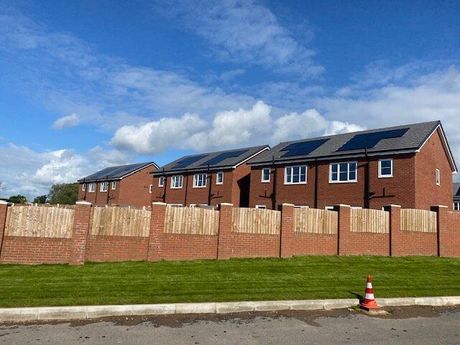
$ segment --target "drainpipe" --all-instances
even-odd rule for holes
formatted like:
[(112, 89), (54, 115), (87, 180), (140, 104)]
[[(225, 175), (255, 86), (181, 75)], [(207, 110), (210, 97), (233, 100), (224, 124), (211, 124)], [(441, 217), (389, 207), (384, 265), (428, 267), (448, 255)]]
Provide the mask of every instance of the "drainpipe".
[[(184, 175), (185, 177), (185, 190), (184, 203), (184, 207), (187, 206), (187, 201), (188, 185), (188, 181), (189, 175)], [(192, 177), (193, 179), (193, 174)]]
[(315, 187), (314, 194), (314, 208), (318, 208), (318, 190), (319, 182), (318, 184), (319, 179), (318, 168), (318, 163), (316, 158), (315, 160), (315, 182), (314, 189)]
[[(371, 196), (370, 195), (370, 168), (369, 164), (367, 148), (365, 150), (365, 176), (364, 195), (364, 207), (369, 209)], [(357, 172), (355, 173), (358, 173), (358, 168), (357, 166)]]
[(276, 210), (276, 200), (277, 176), (277, 169), (275, 165), (275, 158), (273, 154), (272, 159), (272, 164), (271, 168), (274, 169), (273, 176), (273, 183), (272, 202), (272, 210)]
[(209, 181), (208, 198), (208, 205), (211, 206), (211, 199), (212, 193), (211, 195), (212, 181), (212, 173), (210, 173), (210, 167), (208, 163), (207, 170), (207, 178)]

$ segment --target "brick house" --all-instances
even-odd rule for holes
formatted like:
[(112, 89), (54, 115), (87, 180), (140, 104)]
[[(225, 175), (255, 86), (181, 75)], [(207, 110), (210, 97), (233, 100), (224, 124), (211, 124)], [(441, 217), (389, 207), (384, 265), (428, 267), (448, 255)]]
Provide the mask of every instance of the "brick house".
[(440, 121), (436, 121), (342, 134), (282, 143), (247, 162), (251, 168), (250, 195), (250, 207), (277, 209), (283, 203), (320, 208), (329, 207), (336, 204), (346, 204), (356, 207), (381, 209), (384, 205), (397, 204), (405, 208), (429, 209), (433, 205), (452, 205), (452, 175), (458, 171)]
[(152, 189), (151, 182), (151, 173), (159, 167), (153, 162), (147, 162), (120, 166), (108, 167), (84, 178), (78, 180), (79, 186), (78, 200), (90, 202), (97, 206), (112, 205), (141, 207), (144, 206), (150, 206), (151, 202), (151, 193)]
[(182, 206), (199, 205), (216, 205), (222, 203), (231, 203), (236, 206), (245, 207), (249, 206), (249, 195), (250, 169), (246, 162), (265, 151), (269, 150), (269, 146), (260, 146), (186, 156), (166, 165), (153, 173), (153, 183), (152, 202), (158, 201)]
[(453, 210), (458, 211), (460, 211), (460, 183), (453, 183)]

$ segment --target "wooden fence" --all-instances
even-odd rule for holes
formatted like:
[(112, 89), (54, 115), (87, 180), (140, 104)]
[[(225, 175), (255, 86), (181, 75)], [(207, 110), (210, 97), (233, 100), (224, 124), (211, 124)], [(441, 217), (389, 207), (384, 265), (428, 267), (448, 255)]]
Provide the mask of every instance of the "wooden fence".
[(8, 236), (35, 237), (60, 238), (71, 238), (72, 234), (75, 210), (73, 208), (32, 206), (15, 206), (8, 207), (5, 234)]
[(217, 235), (219, 223), (219, 211), (196, 207), (166, 207), (165, 226), (165, 233), (180, 234), (211, 235)]
[(382, 234), (389, 233), (390, 227), (390, 223), (389, 212), (379, 210), (369, 209), (351, 209), (351, 232), (363, 232), (378, 233)]
[(233, 208), (232, 221), (232, 231), (239, 233), (264, 234), (273, 235), (280, 234), (281, 220), (281, 212), (277, 211), (261, 209), (241, 208)]
[(298, 232), (320, 234), (337, 234), (338, 230), (338, 213), (334, 211), (324, 210), (319, 209), (301, 208), (294, 208), (294, 231)]
[(425, 210), (413, 209), (401, 209), (401, 230), (406, 231), (422, 232), (437, 233), (437, 213), (435, 212)]
[(116, 236), (131, 236), (148, 237), (150, 232), (150, 222), (151, 212), (147, 210), (142, 209), (115, 207), (94, 207), (91, 222), (90, 234), (93, 235)]

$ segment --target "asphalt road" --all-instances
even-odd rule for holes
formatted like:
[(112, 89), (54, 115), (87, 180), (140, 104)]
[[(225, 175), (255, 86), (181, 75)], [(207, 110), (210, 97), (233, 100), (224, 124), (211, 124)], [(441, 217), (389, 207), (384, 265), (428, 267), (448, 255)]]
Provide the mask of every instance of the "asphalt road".
[(411, 345), (460, 344), (460, 307), (452, 308), (439, 308), (418, 307), (414, 308), (396, 308), (391, 310), (391, 315), (379, 318), (371, 317), (347, 310), (324, 312), (249, 313), (222, 316), (206, 315), (173, 316), (157, 317), (137, 317), (107, 319), (90, 322), (57, 323), (53, 324), (0, 324), (0, 344), (61, 344), (65, 345), (82, 344), (121, 344), (144, 345), (159, 344), (163, 345), (172, 344), (176, 345), (185, 344), (201, 345), (212, 344), (232, 345), (253, 344), (366, 344), (406, 344)]

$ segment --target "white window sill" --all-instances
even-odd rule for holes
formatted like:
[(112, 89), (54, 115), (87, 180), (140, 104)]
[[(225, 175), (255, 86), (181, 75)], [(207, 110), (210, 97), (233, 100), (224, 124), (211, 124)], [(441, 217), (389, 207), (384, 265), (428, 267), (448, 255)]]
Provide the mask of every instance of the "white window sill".
[(170, 187), (170, 189), (182, 189), (182, 187)]
[(305, 185), (308, 183), (306, 182), (300, 182), (292, 183), (284, 182), (284, 185)]
[(388, 178), (393, 178), (393, 175), (379, 175), (378, 177), (379, 179)]
[(356, 180), (352, 180), (354, 181), (329, 181), (329, 184), (348, 184), (355, 183), (359, 182)]
[(194, 189), (202, 189), (206, 188), (206, 186), (193, 186)]

